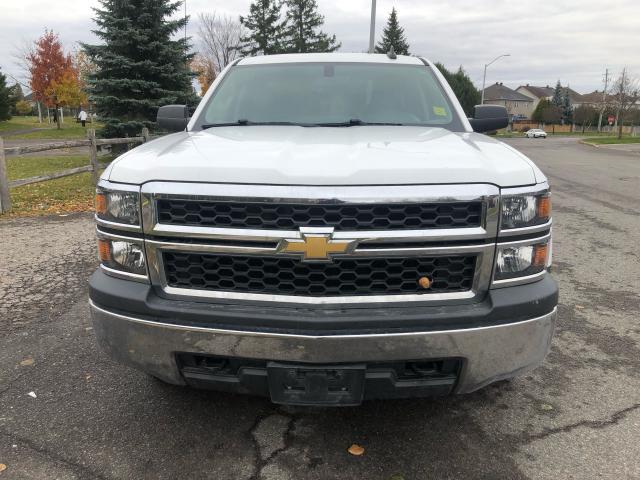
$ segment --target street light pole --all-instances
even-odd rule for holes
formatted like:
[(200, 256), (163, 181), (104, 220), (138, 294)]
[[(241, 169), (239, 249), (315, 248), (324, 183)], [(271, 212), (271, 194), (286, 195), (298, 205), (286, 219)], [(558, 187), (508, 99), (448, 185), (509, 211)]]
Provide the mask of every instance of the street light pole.
[(369, 53), (374, 53), (375, 49), (374, 50), (375, 36), (375, 31), (376, 9), (376, 0), (372, 0), (371, 13), (370, 33), (369, 46)]
[(489, 66), (499, 59), (503, 57), (506, 57), (511, 55), (509, 54), (502, 54), (504, 55), (500, 55), (493, 60), (487, 64), (484, 65), (484, 69), (483, 80), (481, 96), (481, 104), (484, 104), (484, 99), (486, 76), (487, 67)]

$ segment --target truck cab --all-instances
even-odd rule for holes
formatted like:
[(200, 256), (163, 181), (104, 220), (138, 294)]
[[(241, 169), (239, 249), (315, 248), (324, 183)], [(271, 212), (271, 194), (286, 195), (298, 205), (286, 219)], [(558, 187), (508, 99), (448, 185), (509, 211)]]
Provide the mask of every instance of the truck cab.
[(507, 115), (503, 107), (481, 105), (469, 120), (446, 81), (432, 62), (420, 57), (333, 53), (280, 55), (245, 58), (232, 63), (218, 77), (191, 116), (187, 107), (174, 105), (159, 109), (158, 124), (176, 131), (125, 153), (104, 171), (97, 189), (96, 218), (100, 265), (90, 280), (90, 306), (98, 343), (115, 358), (168, 383), (267, 396), (275, 403), (299, 405), (355, 405), (372, 398), (397, 398), (471, 392), (493, 382), (520, 375), (540, 365), (549, 349), (555, 323), (558, 288), (548, 272), (552, 253), (551, 195), (547, 178), (526, 156), (482, 132), (506, 127)]

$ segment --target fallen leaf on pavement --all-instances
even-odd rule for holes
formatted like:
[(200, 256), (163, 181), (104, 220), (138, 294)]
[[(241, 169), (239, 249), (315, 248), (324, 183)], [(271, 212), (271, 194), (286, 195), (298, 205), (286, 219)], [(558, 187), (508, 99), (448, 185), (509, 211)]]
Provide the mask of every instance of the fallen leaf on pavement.
[(554, 407), (552, 405), (548, 404), (542, 404), (540, 408), (543, 410), (548, 411), (550, 411), (554, 409)]
[(20, 362), (20, 365), (23, 366), (32, 366), (34, 363), (34, 359), (29, 357), (30, 358), (26, 358)]
[(356, 444), (352, 444), (349, 448), (348, 451), (351, 455), (358, 456), (362, 455), (365, 451), (364, 448)]
[(7, 465), (6, 465), (2, 463), (0, 463), (0, 472), (1, 472), (7, 469)]

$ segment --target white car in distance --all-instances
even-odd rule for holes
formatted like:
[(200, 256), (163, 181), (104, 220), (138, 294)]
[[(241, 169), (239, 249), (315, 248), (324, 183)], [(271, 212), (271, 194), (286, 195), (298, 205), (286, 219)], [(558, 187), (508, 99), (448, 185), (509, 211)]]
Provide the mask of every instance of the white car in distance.
[(546, 138), (547, 134), (544, 130), (540, 129), (531, 129), (524, 133), (527, 138)]

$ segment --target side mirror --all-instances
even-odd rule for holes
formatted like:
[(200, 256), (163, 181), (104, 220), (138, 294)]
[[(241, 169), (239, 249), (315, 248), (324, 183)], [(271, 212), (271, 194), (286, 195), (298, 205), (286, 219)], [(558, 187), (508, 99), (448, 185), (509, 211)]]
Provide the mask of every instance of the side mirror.
[(159, 126), (169, 131), (173, 132), (184, 131), (190, 119), (187, 105), (167, 105), (161, 107), (158, 109), (156, 121)]
[(476, 105), (474, 108), (474, 113), (473, 118), (468, 119), (475, 132), (485, 132), (498, 130), (507, 127), (509, 122), (508, 113), (505, 107), (497, 105)]

